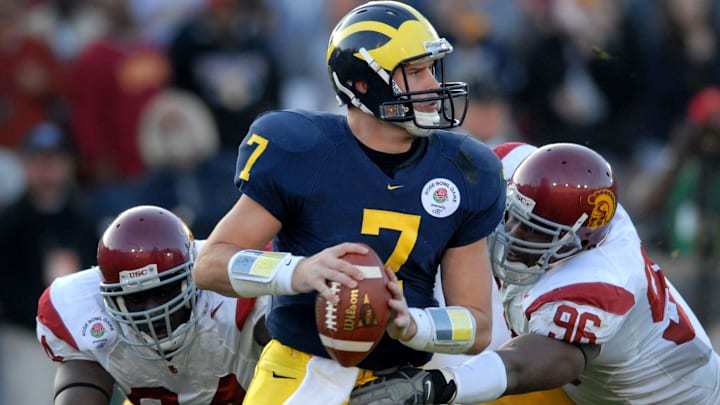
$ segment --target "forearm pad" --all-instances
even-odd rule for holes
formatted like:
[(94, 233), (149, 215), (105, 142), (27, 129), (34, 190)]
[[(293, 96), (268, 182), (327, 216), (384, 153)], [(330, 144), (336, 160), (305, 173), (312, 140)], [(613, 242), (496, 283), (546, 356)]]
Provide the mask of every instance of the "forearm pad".
[(476, 322), (472, 314), (467, 308), (456, 306), (449, 307), (410, 308), (410, 313), (416, 324), (418, 332), (408, 341), (399, 340), (405, 345), (416, 350), (452, 354), (466, 353), (473, 345), (476, 335)]
[(256, 250), (242, 250), (233, 255), (228, 264), (228, 274), (232, 288), (239, 297), (255, 297), (265, 295), (288, 295), (297, 294), (292, 287), (292, 276), (296, 266), (304, 257), (281, 252), (271, 252)]

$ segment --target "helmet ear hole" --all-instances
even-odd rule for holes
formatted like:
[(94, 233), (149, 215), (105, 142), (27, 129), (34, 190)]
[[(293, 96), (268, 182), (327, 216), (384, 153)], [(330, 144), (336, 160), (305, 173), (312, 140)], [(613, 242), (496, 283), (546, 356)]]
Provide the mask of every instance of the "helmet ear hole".
[(368, 91), (368, 83), (365, 81), (361, 80), (357, 80), (352, 83), (352, 87), (357, 91), (365, 95)]

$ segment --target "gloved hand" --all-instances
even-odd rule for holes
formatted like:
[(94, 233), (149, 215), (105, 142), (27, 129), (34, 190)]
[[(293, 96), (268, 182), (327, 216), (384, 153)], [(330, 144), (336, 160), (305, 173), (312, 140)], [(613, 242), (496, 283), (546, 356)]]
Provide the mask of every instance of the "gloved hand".
[(430, 373), (418, 368), (407, 366), (387, 375), (378, 378), (355, 388), (351, 394), (349, 405), (416, 405), (433, 404), (435, 397), (434, 387)]

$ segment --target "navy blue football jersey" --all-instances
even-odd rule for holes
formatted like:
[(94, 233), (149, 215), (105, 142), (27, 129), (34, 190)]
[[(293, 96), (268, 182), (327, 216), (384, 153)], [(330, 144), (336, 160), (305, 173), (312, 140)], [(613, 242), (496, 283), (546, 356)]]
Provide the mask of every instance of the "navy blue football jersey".
[[(489, 147), (467, 135), (446, 131), (437, 131), (430, 136), (420, 157), (410, 161), (389, 177), (367, 156), (350, 130), (345, 116), (295, 110), (266, 112), (257, 118), (239, 148), (235, 182), (240, 191), (264, 207), (284, 225), (274, 241), (274, 250), (291, 252), (296, 255), (310, 256), (341, 242), (363, 242), (371, 246), (402, 281), (404, 294), (410, 307), (438, 306), (432, 295), (435, 276), (443, 254), (447, 248), (463, 246), (488, 236), (501, 220), (505, 202), (505, 186), (500, 161)], [(315, 292), (290, 296), (275, 296), (266, 323), (272, 337), (291, 347), (311, 354), (329, 357), (319, 339), (314, 318)], [(377, 347), (358, 367), (379, 370), (406, 363), (420, 365), (429, 360), (430, 354), (413, 350), (386, 336)]]

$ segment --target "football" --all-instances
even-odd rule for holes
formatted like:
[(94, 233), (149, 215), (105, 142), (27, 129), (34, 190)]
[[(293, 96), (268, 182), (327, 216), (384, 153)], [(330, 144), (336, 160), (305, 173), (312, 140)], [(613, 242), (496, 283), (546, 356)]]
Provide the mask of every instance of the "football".
[(356, 288), (350, 288), (333, 281), (330, 286), (339, 297), (339, 302), (335, 305), (327, 300), (318, 293), (315, 306), (316, 320), (319, 336), (328, 353), (344, 367), (355, 366), (367, 357), (384, 335), (390, 315), (390, 310), (387, 303), (391, 296), (386, 286), (388, 278), (384, 270), (384, 264), (373, 249), (366, 245), (370, 251), (365, 255), (359, 254), (347, 254), (341, 258), (359, 268), (365, 275), (364, 280), (358, 281)]

